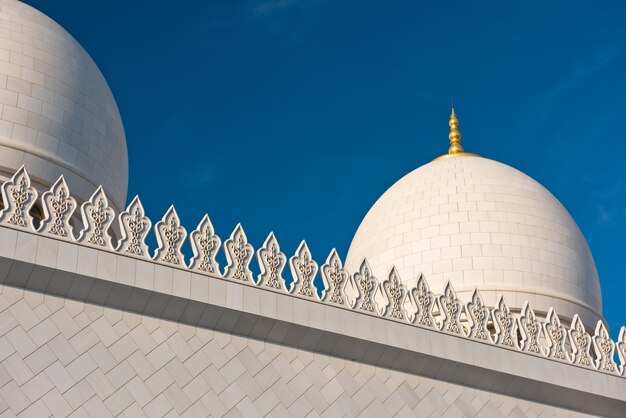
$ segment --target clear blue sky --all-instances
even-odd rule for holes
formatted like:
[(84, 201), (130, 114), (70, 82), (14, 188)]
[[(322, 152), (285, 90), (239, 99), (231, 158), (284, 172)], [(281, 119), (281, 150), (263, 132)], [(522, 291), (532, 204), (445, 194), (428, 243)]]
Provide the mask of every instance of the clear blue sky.
[(623, 2), (559, 1), (524, 2), (476, 1), (459, 2), (296, 0), (270, 0), (171, 2), (145, 1), (26, 0), (64, 26), (84, 46), (102, 70), (116, 98), (125, 124), (130, 160), (129, 199), (139, 194), (151, 219), (158, 219), (173, 202), (189, 231), (208, 212), (219, 234), (225, 239), (239, 221), (257, 248), (272, 229), (287, 255), (291, 255), (302, 238), (307, 240), (315, 258), (322, 263), (333, 246), (344, 257), (361, 218), (384, 190), (408, 172), (446, 151), (450, 95), (454, 97), (465, 149), (516, 167), (542, 183), (567, 207), (591, 245), (601, 279), (605, 314), (614, 336), (626, 319), (626, 138), (623, 120), (626, 109), (626, 7)]

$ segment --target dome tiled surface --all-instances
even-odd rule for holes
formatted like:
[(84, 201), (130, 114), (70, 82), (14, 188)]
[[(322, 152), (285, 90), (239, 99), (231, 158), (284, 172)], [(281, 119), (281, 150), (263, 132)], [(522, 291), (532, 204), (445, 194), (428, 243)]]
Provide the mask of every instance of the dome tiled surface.
[(451, 281), (461, 298), (469, 302), (473, 288), (478, 287), (487, 304), (494, 305), (502, 293), (512, 309), (520, 310), (528, 300), (538, 313), (546, 312), (551, 305), (566, 320), (578, 312), (586, 324), (592, 324), (601, 317), (602, 309), (600, 285), (594, 261), (586, 241), (572, 217), (553, 195), (530, 177), (506, 165), (481, 157), (454, 157), (434, 161), (411, 172), (391, 187), (375, 204), (362, 222), (351, 244), (346, 263), (349, 270), (356, 271), (364, 256), (368, 259), (375, 275), (384, 278), (394, 264), (407, 285), (413, 286), (421, 273), (426, 276), (433, 291), (441, 292), (447, 281)]
[(74, 196), (85, 201), (97, 186), (101, 185), (118, 210), (125, 206), (128, 181), (128, 161), (125, 135), (120, 115), (112, 94), (102, 74), (86, 52), (71, 35), (44, 14), (23, 3), (13, 0), (0, 0), (0, 179), (7, 179), (23, 164), (27, 166), (32, 177), (39, 188), (48, 187), (63, 173)]

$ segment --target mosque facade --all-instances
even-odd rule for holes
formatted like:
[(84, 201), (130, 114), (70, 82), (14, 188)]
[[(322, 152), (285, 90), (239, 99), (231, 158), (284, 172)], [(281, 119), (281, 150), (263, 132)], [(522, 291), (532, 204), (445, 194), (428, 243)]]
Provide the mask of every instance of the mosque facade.
[[(148, 219), (138, 196), (127, 205), (128, 159), (122, 119), (108, 85), (95, 63), (71, 35), (44, 14), (17, 0), (0, 0), (0, 413), (4, 416), (202, 416), (466, 416), (624, 416), (626, 409), (626, 327), (613, 341), (603, 317), (600, 283), (591, 251), (576, 223), (556, 198), (533, 179), (509, 166), (464, 151), (454, 108), (450, 114), (449, 152), (406, 175), (384, 193), (361, 222), (344, 262), (334, 249), (325, 260), (314, 260), (305, 241), (289, 256), (271, 232), (260, 248), (253, 248), (240, 224), (229, 237), (218, 237), (206, 215), (193, 230), (184, 228), (173, 205), (160, 219)], [(153, 233), (158, 247), (149, 249), (145, 239)], [(183, 254), (181, 248), (188, 240), (193, 254)], [(224, 253), (227, 265), (219, 266), (216, 254)], [(319, 276), (324, 287), (313, 284)]]

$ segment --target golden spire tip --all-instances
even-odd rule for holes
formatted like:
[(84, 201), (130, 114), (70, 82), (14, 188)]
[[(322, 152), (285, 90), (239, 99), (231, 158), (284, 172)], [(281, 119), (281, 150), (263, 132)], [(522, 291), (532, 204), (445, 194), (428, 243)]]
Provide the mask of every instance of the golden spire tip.
[(458, 125), (459, 123), (454, 110), (453, 104), (450, 117), (449, 122), (450, 131), (448, 137), (449, 137), (450, 145), (448, 150), (448, 154), (452, 154), (463, 153), (464, 151), (460, 141), (461, 139), (461, 135), (458, 129)]

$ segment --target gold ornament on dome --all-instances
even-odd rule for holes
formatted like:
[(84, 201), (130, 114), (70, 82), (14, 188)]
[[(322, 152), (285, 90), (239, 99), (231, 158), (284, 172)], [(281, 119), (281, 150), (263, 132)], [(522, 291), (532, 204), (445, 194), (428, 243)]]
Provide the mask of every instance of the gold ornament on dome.
[(450, 143), (448, 153), (441, 156), (435, 159), (436, 160), (453, 157), (469, 156), (474, 157), (479, 157), (479, 155), (471, 153), (466, 153), (461, 143), (461, 134), (458, 128), (459, 122), (457, 117), (455, 113), (454, 107), (452, 107), (449, 123), (450, 131), (448, 136)]

